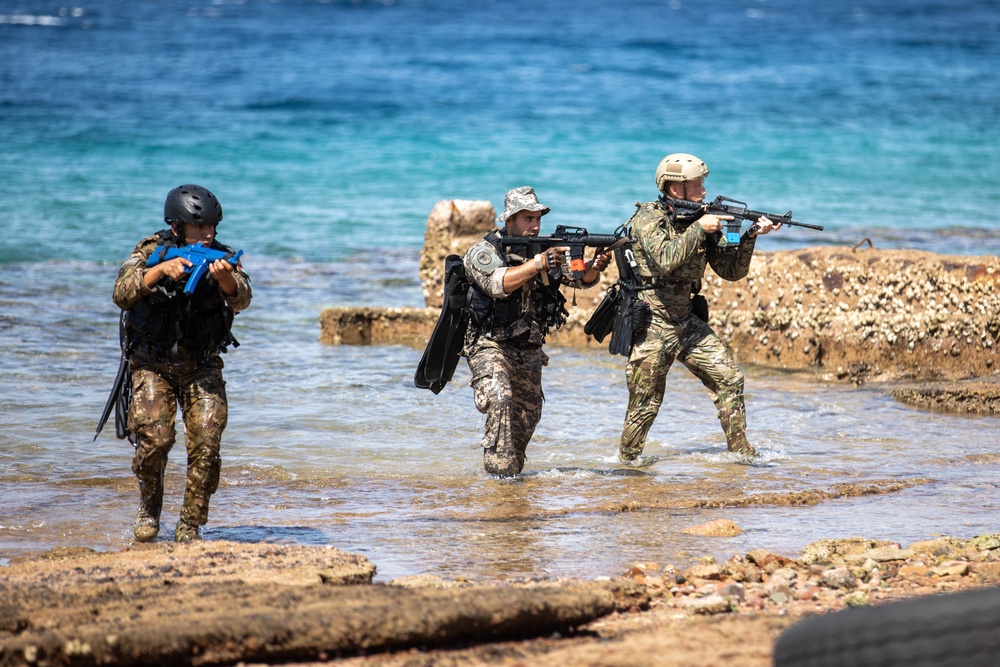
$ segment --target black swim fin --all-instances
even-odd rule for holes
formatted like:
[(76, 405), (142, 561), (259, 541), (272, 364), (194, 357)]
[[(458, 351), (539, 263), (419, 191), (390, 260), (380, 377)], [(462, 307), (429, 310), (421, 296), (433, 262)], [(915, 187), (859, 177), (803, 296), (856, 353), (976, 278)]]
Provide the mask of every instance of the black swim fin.
[(113, 408), (116, 412), (116, 435), (117, 435), (119, 423), (118, 408), (119, 399), (128, 374), (129, 360), (122, 354), (118, 371), (112, 388), (101, 416), (98, 423), (94, 438), (94, 442), (101, 432), (108, 419)]
[(94, 441), (98, 438), (110, 415), (113, 408), (115, 413), (116, 438), (121, 439), (129, 439), (134, 445), (133, 434), (129, 432), (127, 425), (127, 418), (132, 396), (131, 373), (129, 360), (131, 349), (128, 342), (127, 315), (123, 310), (120, 319), (120, 345), (122, 351), (118, 371), (95, 432)]
[(610, 287), (602, 301), (595, 309), (584, 328), (584, 333), (593, 337), (601, 344), (604, 339), (612, 330), (617, 303), (621, 296), (621, 288), (616, 284)]
[(445, 269), (443, 303), (440, 315), (415, 372), (414, 383), (417, 388), (429, 389), (437, 395), (451, 379), (460, 359), (469, 319), (469, 312), (466, 306), (469, 283), (465, 276), (463, 258), (458, 255), (449, 255), (445, 261)]

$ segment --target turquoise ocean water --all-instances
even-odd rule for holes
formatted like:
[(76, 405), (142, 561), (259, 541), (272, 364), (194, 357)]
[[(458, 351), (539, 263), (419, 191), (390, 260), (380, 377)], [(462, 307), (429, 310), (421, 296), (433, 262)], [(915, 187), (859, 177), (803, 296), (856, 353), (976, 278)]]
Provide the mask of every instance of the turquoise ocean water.
[[(481, 576), (615, 573), (633, 558), (665, 558), (686, 550), (725, 552), (768, 545), (793, 553), (812, 538), (855, 534), (911, 541), (931, 534), (995, 532), (1000, 499), (995, 420), (926, 414), (896, 405), (876, 390), (828, 386), (748, 368), (750, 434), (766, 453), (764, 465), (746, 468), (726, 462), (707, 395), (681, 368), (672, 372), (669, 404), (651, 436), (652, 465), (633, 475), (615, 467), (613, 453), (626, 399), (621, 362), (597, 351), (556, 350), (546, 378), (547, 407), (521, 484), (499, 485), (483, 476), (475, 443), (481, 423), (462, 375), (438, 398), (411, 388), (419, 349), (324, 347), (317, 342), (319, 311), (333, 305), (422, 306), (416, 267), (427, 214), (440, 199), (486, 199), (498, 206), (508, 188), (530, 183), (553, 212), (545, 221), (609, 233), (654, 193), (653, 171), (666, 152), (695, 152), (711, 167), (708, 190), (827, 227), (822, 233), (790, 228), (761, 241), (763, 251), (821, 244), (853, 245), (867, 236), (877, 247), (1000, 255), (1000, 8), (992, 1), (849, 2), (626, 0), (622, 2), (205, 0), (147, 2), (0, 0), (0, 497), (0, 559), (69, 544), (109, 550), (127, 545), (135, 498), (128, 448), (109, 433), (90, 441), (117, 363), (116, 310), (109, 297), (116, 269), (139, 238), (159, 228), (164, 194), (178, 183), (197, 182), (217, 193), (226, 212), (219, 238), (244, 250), (256, 301), (236, 322), (242, 347), (226, 357), (232, 414), (225, 441), (223, 483), (206, 536), (329, 544), (370, 554), (384, 576), (424, 571)], [(735, 486), (750, 493), (917, 475), (932, 481), (900, 494), (791, 510), (759, 508), (734, 512), (748, 533), (729, 541), (694, 543), (676, 529), (716, 514), (651, 502), (666, 490), (684, 499)], [(175, 515), (183, 471), (180, 448), (171, 462), (167, 517)], [(628, 498), (662, 508), (623, 515), (607, 510)]]

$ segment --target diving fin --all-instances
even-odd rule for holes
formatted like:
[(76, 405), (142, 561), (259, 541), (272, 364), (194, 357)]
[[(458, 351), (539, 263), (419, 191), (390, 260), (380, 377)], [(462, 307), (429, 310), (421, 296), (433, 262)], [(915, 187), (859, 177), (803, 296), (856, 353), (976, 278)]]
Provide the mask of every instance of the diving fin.
[(622, 298), (617, 301), (609, 345), (609, 353), (620, 355), (627, 357), (631, 355), (633, 340), (633, 305), (636, 300), (635, 292), (625, 289)]
[(98, 423), (94, 438), (96, 440), (109, 418), (112, 409), (115, 409), (116, 415), (116, 436), (119, 431), (119, 424), (118, 405), (119, 401), (129, 368), (129, 362), (123, 353), (121, 357), (119, 368), (111, 391)]
[(621, 296), (621, 290), (616, 283), (610, 287), (603, 299), (594, 311), (584, 327), (584, 333), (593, 337), (601, 344), (604, 339), (612, 330), (617, 303)]
[(637, 286), (641, 284), (640, 272), (631, 247), (623, 247), (615, 250), (615, 259), (619, 272), (620, 296), (615, 303), (614, 314), (609, 345), (609, 352), (614, 355), (630, 356), (632, 352), (634, 327), (633, 323), (634, 313), (634, 305), (637, 300)]
[(414, 383), (417, 388), (429, 389), (435, 394), (440, 393), (452, 377), (460, 359), (469, 319), (469, 312), (466, 306), (469, 283), (465, 276), (463, 258), (458, 255), (449, 255), (445, 261), (444, 292), (441, 313), (429, 339), (414, 376)]
[(120, 320), (120, 344), (122, 352), (119, 366), (116, 377), (98, 423), (94, 438), (96, 440), (108, 420), (113, 408), (115, 413), (116, 438), (121, 439), (128, 438), (131, 443), (136, 444), (127, 426), (127, 418), (132, 396), (131, 373), (129, 360), (131, 349), (128, 343), (127, 314), (123, 310)]

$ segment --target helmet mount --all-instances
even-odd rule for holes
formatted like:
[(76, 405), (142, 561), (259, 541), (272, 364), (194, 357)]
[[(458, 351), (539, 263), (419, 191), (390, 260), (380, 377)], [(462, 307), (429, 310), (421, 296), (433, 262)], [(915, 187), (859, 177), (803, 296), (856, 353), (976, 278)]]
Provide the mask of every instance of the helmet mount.
[(684, 182), (704, 178), (710, 173), (704, 161), (693, 155), (684, 153), (676, 153), (668, 155), (662, 159), (656, 171), (656, 183), (658, 191), (665, 192), (670, 182)]

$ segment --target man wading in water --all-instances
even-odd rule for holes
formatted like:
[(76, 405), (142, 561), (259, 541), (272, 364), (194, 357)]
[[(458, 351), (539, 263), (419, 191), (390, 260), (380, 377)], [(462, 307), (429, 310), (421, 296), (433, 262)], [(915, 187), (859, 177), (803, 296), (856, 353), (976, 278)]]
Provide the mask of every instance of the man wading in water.
[[(757, 453), (747, 439), (744, 399), (744, 378), (729, 351), (708, 324), (707, 305), (699, 294), (707, 264), (724, 280), (737, 281), (747, 276), (757, 237), (780, 228), (782, 224), (762, 216), (742, 237), (737, 247), (725, 247), (716, 240), (727, 216), (680, 213), (670, 202), (675, 199), (702, 202), (705, 196), (704, 179), (709, 173), (705, 163), (693, 155), (678, 153), (664, 157), (656, 172), (656, 186), (662, 195), (655, 201), (641, 204), (626, 226), (635, 238), (633, 249), (640, 276), (638, 298), (647, 305), (651, 314), (647, 330), (636, 336), (626, 369), (629, 400), (620, 442), (620, 459), (633, 463), (643, 451), (645, 440), (662, 403), (667, 373), (675, 359), (680, 361), (710, 390), (730, 451), (752, 456)], [(695, 308), (696, 299), (703, 305), (701, 310)]]
[(543, 398), (541, 374), (549, 359), (542, 349), (548, 330), (561, 326), (566, 317), (565, 299), (560, 292), (559, 285), (583, 288), (594, 286), (612, 258), (609, 252), (598, 253), (588, 262), (582, 280), (573, 280), (561, 270), (567, 262), (568, 247), (553, 247), (517, 265), (504, 251), (500, 239), (505, 236), (538, 236), (542, 218), (550, 209), (540, 204), (532, 187), (525, 186), (510, 190), (505, 197), (505, 209), (497, 221), (505, 226), (494, 230), (470, 248), (464, 258), (465, 275), (472, 285), (468, 306), (471, 314), (463, 352), (472, 373), (471, 383), (477, 409), (486, 415), (485, 432), (481, 442), (484, 452), (484, 469), (490, 474), (504, 477), (517, 475), (522, 471), (526, 457), (525, 451), (541, 415)]

